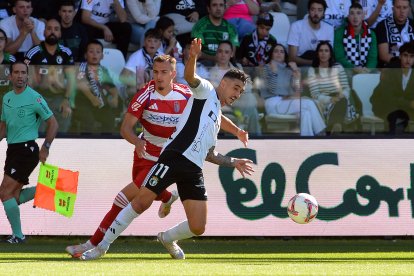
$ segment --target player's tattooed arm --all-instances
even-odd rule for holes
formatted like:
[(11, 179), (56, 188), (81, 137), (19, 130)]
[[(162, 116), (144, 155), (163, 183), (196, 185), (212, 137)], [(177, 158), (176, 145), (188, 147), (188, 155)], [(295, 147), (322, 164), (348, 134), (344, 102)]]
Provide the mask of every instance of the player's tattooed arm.
[(230, 167), (234, 167), (234, 158), (227, 156), (225, 156), (215, 151), (215, 147), (214, 146), (210, 148), (206, 158), (206, 161), (216, 164), (220, 166)]
[(201, 82), (201, 81), (197, 76), (197, 74), (189, 83), (188, 81), (188, 85), (192, 88), (194, 88), (198, 87)]

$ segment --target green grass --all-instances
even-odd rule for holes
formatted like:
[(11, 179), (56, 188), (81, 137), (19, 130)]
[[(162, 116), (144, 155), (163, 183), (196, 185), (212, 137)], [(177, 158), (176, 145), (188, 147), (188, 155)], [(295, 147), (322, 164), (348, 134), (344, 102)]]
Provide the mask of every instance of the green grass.
[(0, 244), (0, 275), (127, 275), (284, 275), (414, 275), (414, 240), (408, 239), (395, 240), (369, 239), (295, 239), (291, 240), (271, 239), (213, 239), (209, 238), (188, 240), (180, 243), (186, 254), (186, 260), (172, 260), (161, 245), (153, 239), (137, 238), (122, 238), (116, 242), (102, 259), (95, 261), (83, 262), (69, 257), (64, 250), (67, 245), (82, 242), (85, 238), (53, 238), (31, 237), (26, 244), (11, 245), (7, 244)]

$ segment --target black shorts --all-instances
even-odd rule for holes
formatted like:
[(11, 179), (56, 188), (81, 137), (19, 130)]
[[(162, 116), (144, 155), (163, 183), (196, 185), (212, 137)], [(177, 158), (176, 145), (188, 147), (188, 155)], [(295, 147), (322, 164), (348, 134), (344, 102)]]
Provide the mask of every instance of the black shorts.
[(9, 143), (6, 154), (6, 159), (4, 169), (4, 173), (20, 183), (25, 185), (29, 183), (29, 177), (39, 162), (39, 147), (35, 141), (27, 141), (29, 142), (10, 144)]
[(181, 202), (187, 199), (207, 201), (207, 195), (205, 187), (203, 174), (201, 168), (196, 165), (181, 154), (173, 151), (164, 151), (161, 155), (156, 164), (152, 168), (145, 179), (143, 185), (158, 195), (169, 186), (174, 183), (176, 183)]

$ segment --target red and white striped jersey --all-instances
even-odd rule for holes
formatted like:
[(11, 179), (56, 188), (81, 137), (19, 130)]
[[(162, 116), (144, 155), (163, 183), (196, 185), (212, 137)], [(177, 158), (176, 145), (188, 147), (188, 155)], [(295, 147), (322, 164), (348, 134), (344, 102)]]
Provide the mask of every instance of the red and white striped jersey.
[(152, 79), (146, 86), (136, 93), (129, 105), (128, 112), (137, 118), (143, 127), (141, 138), (147, 141), (146, 150), (147, 153), (145, 158), (149, 160), (156, 161), (158, 158), (163, 145), (166, 141), (173, 133), (180, 117), (192, 93), (187, 85), (173, 83), (173, 89), (165, 96), (162, 95), (155, 90), (155, 83)]

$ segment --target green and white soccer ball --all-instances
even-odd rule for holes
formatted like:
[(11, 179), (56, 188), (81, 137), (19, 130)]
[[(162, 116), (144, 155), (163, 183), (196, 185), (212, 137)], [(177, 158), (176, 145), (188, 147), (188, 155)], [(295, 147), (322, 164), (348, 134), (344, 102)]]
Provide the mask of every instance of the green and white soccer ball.
[(290, 218), (295, 222), (299, 224), (306, 224), (310, 222), (315, 219), (318, 213), (318, 203), (314, 197), (306, 193), (299, 193), (292, 197), (288, 203), (287, 212)]

